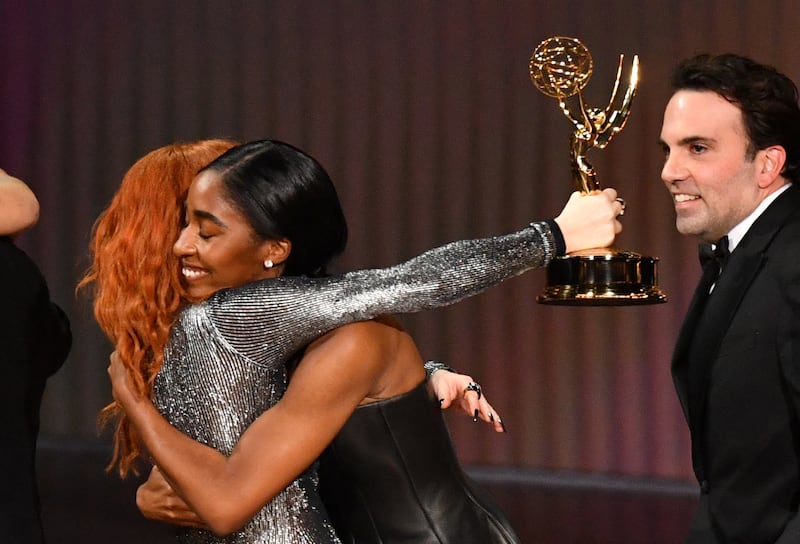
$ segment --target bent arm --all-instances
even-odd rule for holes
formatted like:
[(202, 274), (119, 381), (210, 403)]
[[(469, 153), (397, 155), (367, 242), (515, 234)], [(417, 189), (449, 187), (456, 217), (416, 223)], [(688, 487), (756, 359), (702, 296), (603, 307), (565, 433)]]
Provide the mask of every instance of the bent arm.
[(145, 518), (177, 525), (209, 530), (209, 528), (174, 490), (157, 466), (153, 466), (147, 480), (137, 488), (136, 497), (136, 506)]
[(14, 236), (35, 225), (39, 216), (39, 203), (33, 191), (22, 181), (7, 174), (4, 170), (0, 169), (0, 236)]
[(150, 454), (175, 490), (216, 534), (227, 534), (240, 528), (267, 502), (284, 489), (316, 460), (371, 388), (384, 363), (381, 349), (366, 338), (336, 338), (337, 331), (317, 341), (306, 354), (295, 372), (282, 400), (258, 418), (245, 432), (229, 457), (188, 437), (169, 424), (148, 399), (136, 397), (128, 386), (125, 371), (116, 355), (112, 355), (112, 363), (109, 367), (114, 395), (138, 430)]

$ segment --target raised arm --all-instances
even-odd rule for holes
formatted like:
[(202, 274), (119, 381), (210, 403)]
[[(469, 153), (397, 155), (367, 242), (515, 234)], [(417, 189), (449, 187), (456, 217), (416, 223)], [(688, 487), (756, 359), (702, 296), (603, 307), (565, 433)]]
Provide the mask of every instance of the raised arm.
[(34, 193), (24, 182), (8, 174), (0, 168), (0, 236), (15, 236), (36, 224), (39, 216), (39, 203)]
[[(214, 325), (234, 348), (260, 363), (267, 364), (271, 361), (284, 361), (293, 353), (321, 334), (343, 324), (372, 318), (378, 315), (409, 313), (449, 305), (479, 293), (507, 279), (532, 269), (545, 266), (556, 254), (591, 247), (602, 247), (610, 244), (621, 227), (617, 219), (621, 205), (614, 200), (616, 193), (612, 188), (589, 195), (573, 194), (561, 214), (552, 222), (538, 222), (514, 233), (487, 238), (453, 242), (426, 252), (401, 264), (383, 269), (364, 270), (327, 278), (279, 277), (219, 292), (193, 312), (206, 312)], [(186, 319), (195, 320), (199, 316), (189, 315)]]

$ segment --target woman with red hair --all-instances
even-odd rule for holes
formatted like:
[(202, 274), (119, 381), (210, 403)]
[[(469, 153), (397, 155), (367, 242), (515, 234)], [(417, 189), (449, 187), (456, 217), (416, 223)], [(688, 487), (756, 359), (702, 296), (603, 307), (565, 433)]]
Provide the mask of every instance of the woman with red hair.
[[(384, 312), (407, 312), (449, 304), (479, 292), (504, 279), (546, 263), (557, 251), (609, 244), (620, 227), (615, 217), (621, 212), (613, 190), (588, 197), (574, 196), (556, 221), (540, 222), (511, 235), (449, 244), (390, 269), (354, 272), (340, 277), (324, 277), (327, 263), (343, 249), (347, 231), (335, 192), (323, 168), (305, 153), (280, 142), (266, 141), (237, 146), (198, 174), (187, 197), (186, 225), (174, 247), (191, 297), (206, 301), (186, 308), (175, 322), (153, 393), (158, 408), (128, 385), (127, 371), (115, 356), (110, 367), (115, 397), (132, 417), (151, 455), (176, 489), (218, 535), (236, 531), (226, 542), (337, 542), (316, 499), (313, 462), (357, 404), (382, 400), (379, 390), (373, 394), (355, 366), (361, 357), (371, 364), (373, 351), (358, 352), (370, 333), (358, 330), (347, 346), (347, 364), (335, 357), (325, 338), (314, 341), (321, 333), (351, 321), (368, 319)], [(448, 498), (444, 526), (428, 526), (429, 531), (450, 530), (456, 542), (468, 518), (472, 542), (514, 542), (516, 537), (499, 526), (492, 509), (477, 503), (467, 484), (458, 483), (449, 489), (464, 498)], [(313, 353), (316, 371), (303, 372), (305, 389), (293, 396), (294, 404), (283, 406), (286, 362), (313, 342), (294, 375), (290, 388), (300, 381), (301, 370)], [(391, 347), (373, 352), (393, 364), (421, 363), (413, 345), (391, 333)], [(209, 532), (184, 533), (185, 542), (218, 542)], [(419, 452), (419, 445), (405, 440), (402, 446)], [(382, 321), (375, 326), (390, 326), (404, 338), (404, 332)]]
[[(95, 222), (90, 248), (93, 258), (91, 266), (78, 285), (79, 290), (92, 286), (95, 319), (113, 345), (121, 360), (129, 370), (131, 385), (137, 394), (151, 396), (152, 383), (160, 367), (170, 328), (182, 304), (191, 299), (183, 283), (177, 258), (173, 253), (173, 246), (182, 228), (185, 198), (192, 180), (200, 170), (238, 143), (224, 138), (171, 144), (152, 151), (141, 158), (127, 171), (112, 201)], [(142, 454), (141, 444), (125, 415), (113, 401), (101, 412), (102, 421), (116, 420), (112, 466), (116, 466), (120, 476), (125, 477)], [(449, 406), (455, 394), (471, 381), (471, 377), (452, 373), (437, 373), (437, 391), (444, 407)], [(13, 199), (26, 205), (22, 208), (30, 209), (26, 193), (34, 194), (16, 178), (5, 177), (0, 184), (0, 202)], [(16, 232), (25, 225), (30, 214), (19, 211), (0, 220), (0, 231)], [(470, 416), (476, 408), (485, 414), (492, 410), (488, 403), (459, 403)]]
[[(78, 290), (91, 286), (93, 292), (95, 320), (114, 346), (128, 370), (132, 386), (137, 393), (149, 397), (152, 393), (152, 383), (160, 367), (170, 328), (182, 304), (188, 296), (182, 282), (177, 258), (172, 254), (172, 247), (181, 229), (183, 218), (183, 203), (191, 181), (200, 169), (234, 146), (237, 142), (221, 139), (211, 139), (193, 142), (173, 144), (154, 150), (137, 161), (127, 172), (110, 204), (95, 222), (90, 248), (93, 258), (91, 266), (78, 285)], [(127, 418), (114, 401), (100, 413), (103, 422), (116, 421), (112, 466), (116, 466), (121, 476), (125, 477), (142, 453), (141, 444)]]
[[(129, 169), (112, 201), (95, 223), (91, 245), (93, 260), (91, 267), (79, 285), (79, 289), (92, 286), (95, 316), (100, 326), (115, 346), (120, 360), (126, 366), (131, 388), (140, 396), (152, 396), (153, 381), (159, 370), (170, 327), (182, 304), (192, 299), (180, 276), (178, 262), (172, 251), (172, 246), (180, 231), (185, 196), (192, 179), (201, 168), (236, 144), (228, 140), (206, 140), (173, 144), (154, 150), (140, 159)], [(502, 423), (485, 398), (462, 394), (472, 377), (448, 372), (437, 372), (430, 378), (443, 409), (453, 402), (469, 414), (490, 421), (497, 430), (502, 430)], [(174, 522), (184, 516), (186, 522), (197, 523), (197, 518), (172, 492), (156, 468), (147, 484), (142, 486), (138, 495), (140, 507), (147, 516), (168, 518)], [(123, 478), (135, 467), (134, 462), (144, 455), (138, 435), (115, 401), (101, 413), (101, 420), (115, 422), (114, 451), (110, 468), (115, 466)], [(172, 505), (170, 512), (159, 511), (166, 502)]]

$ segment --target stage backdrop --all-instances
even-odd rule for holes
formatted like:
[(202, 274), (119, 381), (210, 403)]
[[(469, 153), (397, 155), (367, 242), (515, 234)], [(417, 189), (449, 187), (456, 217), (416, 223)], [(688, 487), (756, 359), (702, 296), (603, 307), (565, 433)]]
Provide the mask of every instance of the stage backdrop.
[(443, 359), (478, 378), (511, 432), (498, 437), (464, 417), (450, 418), (460, 457), (468, 464), (611, 473), (681, 480), (690, 479), (688, 436), (669, 376), (670, 353), (698, 274), (694, 242), (675, 233), (672, 205), (659, 176), (663, 155), (657, 143), (670, 70), (679, 59), (700, 52), (739, 52), (773, 64), (800, 81), (799, 12), (793, 0), (688, 1), (460, 1), (324, 1), (0, 0), (0, 166), (29, 182), (41, 199), (40, 224), (20, 241), (42, 266), (56, 298), (72, 317), (76, 342), (67, 365), (49, 383), (43, 414), (42, 435), (53, 444), (108, 444), (108, 435), (97, 436), (95, 414), (111, 398), (105, 369), (110, 348), (92, 321), (89, 303), (74, 297), (74, 284), (86, 265), (86, 249), (92, 223), (109, 200), (127, 167), (143, 154), (169, 142), (221, 136), (243, 139), (278, 138), (307, 149), (326, 165), (339, 188), (352, 231), (341, 269), (389, 265), (456, 238), (484, 236), (516, 229), (535, 219), (556, 216), (571, 191), (568, 163), (568, 125), (553, 100), (538, 92), (529, 81), (528, 60), (537, 43), (554, 34), (579, 37), (593, 53), (596, 72), (585, 92), (589, 104), (603, 107), (609, 99), (619, 53), (641, 56), (641, 85), (628, 125), (606, 150), (590, 155), (604, 185), (616, 187), (629, 203), (617, 246), (660, 257), (661, 284), (670, 301), (660, 306), (597, 309), (546, 307), (535, 303), (545, 275), (535, 271), (458, 306), (402, 318), (415, 334), (425, 357)]

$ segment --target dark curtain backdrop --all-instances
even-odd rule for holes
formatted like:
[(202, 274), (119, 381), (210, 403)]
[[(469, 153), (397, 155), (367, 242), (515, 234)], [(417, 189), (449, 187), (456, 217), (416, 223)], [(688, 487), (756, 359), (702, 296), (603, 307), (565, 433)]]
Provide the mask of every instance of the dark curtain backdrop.
[(241, 139), (279, 138), (307, 149), (327, 166), (339, 188), (353, 234), (341, 268), (385, 266), (447, 241), (508, 231), (535, 219), (556, 216), (571, 190), (568, 167), (568, 125), (553, 100), (535, 90), (527, 73), (530, 54), (539, 41), (553, 35), (579, 36), (595, 57), (595, 74), (585, 92), (590, 105), (607, 104), (619, 53), (641, 56), (641, 86), (627, 126), (605, 151), (591, 155), (604, 185), (617, 187), (629, 204), (617, 246), (660, 257), (661, 286), (670, 295), (667, 305), (620, 308), (566, 308), (537, 305), (545, 274), (533, 272), (455, 307), (404, 317), (426, 357), (443, 359), (478, 378), (509, 427), (509, 435), (496, 436), (462, 416), (450, 418), (460, 457), (468, 464), (613, 473), (667, 479), (690, 479), (688, 436), (669, 376), (670, 352), (698, 275), (694, 242), (675, 233), (672, 205), (659, 178), (662, 155), (657, 143), (670, 70), (679, 59), (698, 52), (736, 51), (773, 64), (800, 81), (799, 10), (794, 0), (546, 1), (324, 1), (0, 0), (0, 166), (28, 182), (41, 198), (40, 224), (19, 241), (41, 265), (56, 297), (72, 317), (76, 341), (68, 363), (49, 383), (43, 414), (42, 434), (55, 442), (108, 444), (108, 435), (97, 435), (95, 414), (110, 398), (105, 369), (109, 347), (93, 322), (89, 304), (74, 295), (74, 284), (86, 265), (86, 247), (92, 223), (109, 200), (127, 167), (143, 154), (168, 142), (223, 136)]

